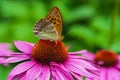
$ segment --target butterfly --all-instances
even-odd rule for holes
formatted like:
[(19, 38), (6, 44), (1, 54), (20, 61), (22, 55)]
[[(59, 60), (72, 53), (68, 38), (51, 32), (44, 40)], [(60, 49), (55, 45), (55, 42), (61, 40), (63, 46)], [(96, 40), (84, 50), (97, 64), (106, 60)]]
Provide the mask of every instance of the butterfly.
[(62, 19), (60, 11), (57, 7), (53, 7), (50, 12), (49, 12), (45, 18), (41, 19), (36, 23), (34, 27), (34, 31), (33, 31), (35, 36), (39, 37), (40, 39), (47, 40), (52, 40), (53, 41), (58, 40), (62, 40), (63, 38), (62, 34), (61, 36), (62, 30)]

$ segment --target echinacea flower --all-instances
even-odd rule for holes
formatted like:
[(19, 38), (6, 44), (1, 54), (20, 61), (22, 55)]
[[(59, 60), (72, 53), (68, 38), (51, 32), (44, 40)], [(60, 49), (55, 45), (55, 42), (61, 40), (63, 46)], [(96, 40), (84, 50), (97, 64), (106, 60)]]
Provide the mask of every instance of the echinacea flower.
[[(100, 73), (100, 76), (94, 76), (94, 79), (92, 80), (120, 80), (120, 55), (118, 55), (114, 52), (109, 50), (101, 50), (96, 53), (97, 54), (87, 53), (83, 54), (84, 56), (88, 56), (90, 58), (95, 61), (96, 64), (100, 66), (100, 71), (99, 69)], [(90, 79), (85, 79), (88, 80)]]
[(7, 63), (13, 63), (21, 61), (23, 61), (15, 67), (9, 74), (7, 80), (73, 80), (75, 79), (82, 80), (81, 76), (85, 76), (89, 78), (93, 78), (92, 77), (91, 75), (95, 75), (98, 73), (98, 69), (97, 68), (92, 61), (89, 60), (79, 55), (79, 54), (83, 53), (83, 54), (88, 52), (85, 50), (80, 51), (76, 52), (68, 52), (67, 49), (62, 41), (55, 41), (43, 40), (39, 40), (34, 46), (34, 44), (22, 41), (15, 41), (15, 46), (22, 52), (16, 53), (15, 53), (9, 56), (9, 58), (6, 54), (7, 57), (4, 62)]

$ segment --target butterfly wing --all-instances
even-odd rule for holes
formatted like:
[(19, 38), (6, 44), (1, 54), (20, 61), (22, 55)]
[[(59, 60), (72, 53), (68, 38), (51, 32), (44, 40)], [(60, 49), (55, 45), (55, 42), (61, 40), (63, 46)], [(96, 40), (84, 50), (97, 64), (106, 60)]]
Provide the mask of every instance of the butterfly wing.
[(37, 36), (42, 39), (47, 40), (57, 40), (58, 39), (58, 35), (56, 29), (55, 29), (53, 24), (48, 20), (41, 19), (41, 20), (37, 22), (34, 28), (34, 35)]
[(60, 11), (57, 7), (53, 7), (51, 11), (50, 10), (49, 14), (43, 19), (48, 20), (52, 23), (53, 23), (54, 26), (56, 30), (59, 37), (60, 38), (61, 38), (62, 28), (62, 19)]
[(34, 28), (34, 34), (42, 39), (49, 40), (62, 40), (63, 38), (63, 36), (61, 36), (62, 30), (62, 19), (61, 14), (58, 8), (57, 7), (53, 7), (52, 9), (44, 19), (39, 20), (36, 24)]

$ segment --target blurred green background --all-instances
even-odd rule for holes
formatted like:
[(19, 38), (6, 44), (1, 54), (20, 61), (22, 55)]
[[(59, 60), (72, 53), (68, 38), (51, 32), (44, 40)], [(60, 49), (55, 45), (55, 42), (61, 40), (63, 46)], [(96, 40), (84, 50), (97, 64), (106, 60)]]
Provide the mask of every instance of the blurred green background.
[[(98, 50), (103, 49), (109, 49), (114, 51), (118, 53), (120, 53), (120, 5), (119, 6), (120, 2), (119, 0), (0, 0), (0, 42), (8, 42), (13, 44), (14, 39), (15, 40), (22, 40), (34, 43), (36, 43), (39, 39), (33, 35), (33, 31), (34, 25), (39, 19), (44, 18), (51, 9), (53, 6), (57, 6), (60, 10), (63, 18), (63, 31), (62, 33), (65, 37), (63, 41), (64, 41), (66, 45), (71, 45), (70, 51), (75, 51), (83, 49), (87, 49), (88, 51), (95, 52)], [(0, 80), (6, 80), (6, 77), (10, 69), (11, 68), (5, 68), (4, 66), (0, 66)], [(11, 67), (12, 68), (13, 64)]]

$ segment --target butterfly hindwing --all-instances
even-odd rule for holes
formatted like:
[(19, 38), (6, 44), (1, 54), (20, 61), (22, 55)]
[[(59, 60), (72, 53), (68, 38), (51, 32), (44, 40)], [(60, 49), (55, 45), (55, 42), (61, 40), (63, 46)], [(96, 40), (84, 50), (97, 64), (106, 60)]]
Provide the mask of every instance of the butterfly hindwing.
[(49, 40), (53, 40), (57, 39), (58, 34), (57, 33), (55, 29), (54, 30), (54, 26), (50, 21), (42, 19), (37, 23), (36, 24), (34, 28), (34, 34), (42, 39)]

